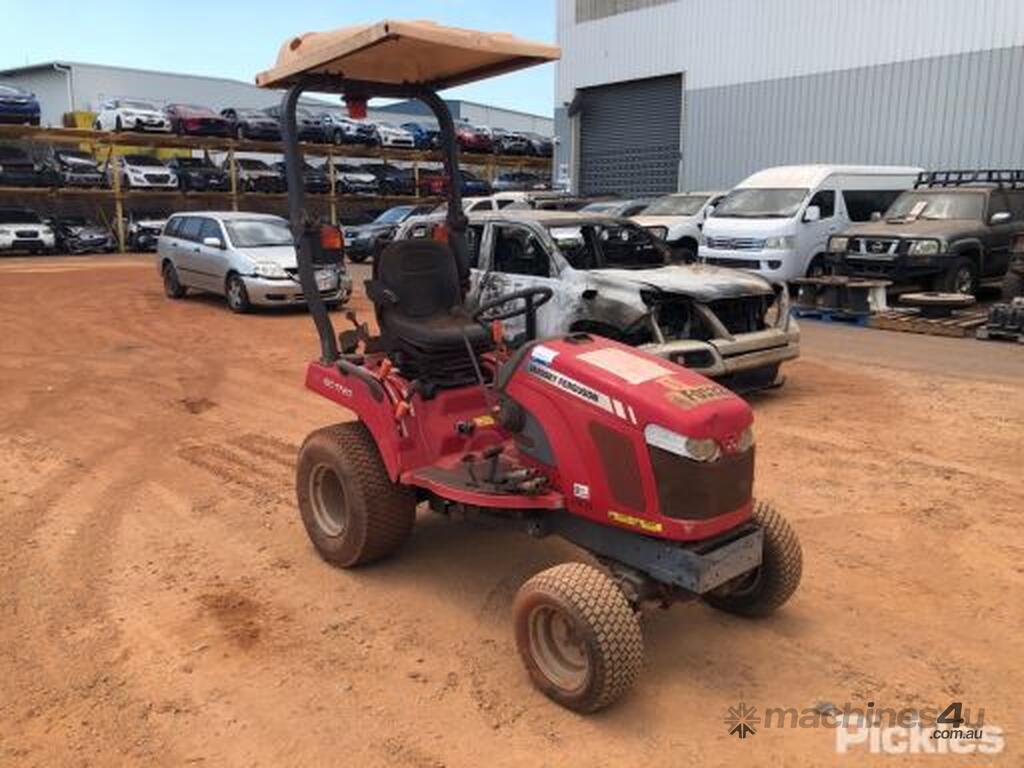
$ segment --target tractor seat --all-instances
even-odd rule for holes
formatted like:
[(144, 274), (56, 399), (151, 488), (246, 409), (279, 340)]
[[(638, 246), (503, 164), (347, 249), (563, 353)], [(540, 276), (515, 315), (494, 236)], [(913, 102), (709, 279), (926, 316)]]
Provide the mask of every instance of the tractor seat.
[(493, 349), (493, 342), (488, 331), (465, 314), (454, 254), (446, 244), (430, 240), (399, 240), (388, 244), (374, 262), (374, 278), (366, 283), (368, 297), (374, 302), (384, 348), (406, 377), (426, 379), (441, 386), (460, 386), (476, 381), (474, 362), (465, 346), (467, 337), (475, 355)]
[(425, 350), (447, 349), (455, 347), (465, 350), (464, 333), (474, 350), (488, 347), (490, 335), (484, 327), (472, 321), (462, 312), (455, 310), (451, 314), (430, 316), (425, 318), (416, 318), (398, 313), (392, 313), (388, 320), (388, 328), (403, 340)]

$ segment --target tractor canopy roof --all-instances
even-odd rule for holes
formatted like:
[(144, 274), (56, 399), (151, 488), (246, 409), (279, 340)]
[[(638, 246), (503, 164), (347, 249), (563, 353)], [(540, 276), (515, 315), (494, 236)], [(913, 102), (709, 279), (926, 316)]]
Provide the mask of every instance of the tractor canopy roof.
[(385, 20), (377, 23), (346, 27), (324, 32), (311, 32), (290, 38), (281, 47), (274, 68), (256, 75), (256, 83), (261, 87), (284, 88), (303, 83), (322, 91), (342, 90), (344, 80), (400, 86), (419, 86), (439, 90), (558, 59), (561, 51), (557, 46), (525, 40), (507, 33), (490, 33), (444, 26), (426, 21), (399, 21)]

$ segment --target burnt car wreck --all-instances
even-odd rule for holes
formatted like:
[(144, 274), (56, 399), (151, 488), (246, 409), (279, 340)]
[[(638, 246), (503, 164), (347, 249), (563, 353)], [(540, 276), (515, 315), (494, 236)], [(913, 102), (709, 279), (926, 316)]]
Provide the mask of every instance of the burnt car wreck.
[[(781, 384), (780, 365), (799, 356), (799, 327), (789, 314), (789, 299), (786, 289), (752, 273), (720, 267), (674, 264), (667, 246), (643, 228), (626, 219), (596, 214), (508, 209), (504, 211), (469, 215), (469, 236), (472, 260), (471, 300), (483, 303), (503, 294), (534, 287), (548, 287), (554, 292), (551, 300), (537, 311), (538, 334), (543, 337), (574, 332), (592, 333), (636, 346), (744, 391)], [(401, 227), (396, 239), (430, 238), (443, 218), (436, 216), (412, 218)], [(506, 332), (512, 340), (526, 331), (522, 319), (506, 321)]]

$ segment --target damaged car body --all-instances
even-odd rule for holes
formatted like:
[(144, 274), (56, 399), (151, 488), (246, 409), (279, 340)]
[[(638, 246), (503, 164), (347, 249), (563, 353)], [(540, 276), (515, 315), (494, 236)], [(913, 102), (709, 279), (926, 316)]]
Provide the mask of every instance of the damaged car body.
[[(668, 247), (643, 227), (623, 218), (577, 212), (508, 210), (468, 215), (473, 277), (469, 301), (484, 302), (500, 295), (532, 287), (550, 287), (554, 297), (537, 311), (538, 334), (542, 337), (577, 332), (594, 333), (639, 347), (718, 380), (734, 389), (748, 391), (781, 384), (780, 365), (799, 356), (799, 328), (790, 315), (786, 288), (749, 272), (705, 265), (674, 264)], [(443, 218), (434, 215), (405, 222), (396, 238), (436, 237)], [(506, 335), (513, 340), (525, 330), (522, 320), (506, 322)]]

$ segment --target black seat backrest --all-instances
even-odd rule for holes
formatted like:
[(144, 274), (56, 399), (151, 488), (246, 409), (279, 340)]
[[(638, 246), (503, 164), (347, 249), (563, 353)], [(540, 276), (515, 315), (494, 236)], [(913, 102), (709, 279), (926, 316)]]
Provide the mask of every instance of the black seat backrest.
[(388, 244), (374, 261), (374, 279), (398, 299), (392, 309), (409, 317), (427, 317), (439, 314), (446, 314), (453, 308), (462, 305), (462, 300), (454, 254), (446, 244), (426, 239), (396, 241)]

